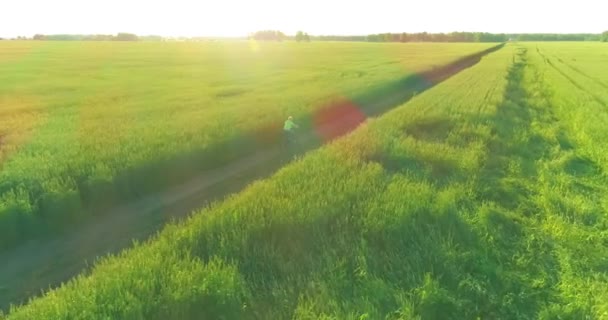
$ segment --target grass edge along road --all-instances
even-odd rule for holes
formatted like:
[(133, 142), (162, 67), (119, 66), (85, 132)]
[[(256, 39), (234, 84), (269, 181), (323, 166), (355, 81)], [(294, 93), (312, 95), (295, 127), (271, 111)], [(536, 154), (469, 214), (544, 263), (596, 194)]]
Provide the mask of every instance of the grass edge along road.
[(84, 275), (9, 314), (8, 319), (180, 319), (215, 318), (436, 319), (507, 318), (511, 319), (600, 318), (608, 316), (608, 304), (605, 232), (606, 217), (600, 207), (606, 202), (606, 176), (593, 174), (589, 169), (605, 170), (607, 163), (587, 158), (587, 146), (572, 129), (577, 119), (568, 115), (549, 85), (557, 78), (530, 49), (510, 45), (378, 119), (370, 121), (350, 135), (287, 166), (270, 179), (255, 183), (243, 192), (196, 215), (182, 224), (169, 226), (154, 239), (99, 263), (90, 275)]
[[(32, 197), (40, 200), (37, 206), (20, 199), (21, 192), (13, 194), (14, 202), (0, 203), (0, 250), (14, 247), (26, 241), (69, 230), (93, 216), (103, 214), (115, 206), (180, 183), (204, 170), (211, 170), (230, 162), (264, 149), (276, 147), (280, 142), (280, 123), (259, 128), (254, 132), (247, 132), (194, 153), (184, 154), (167, 160), (152, 162), (133, 169), (108, 181), (103, 180), (97, 183), (84, 183), (69, 192), (53, 192)], [(413, 93), (422, 91), (465, 67), (469, 66), (485, 54), (499, 48), (495, 46), (477, 53), (457, 59), (447, 65), (380, 85), (354, 99), (354, 103), (360, 108), (358, 112), (367, 115), (376, 115), (406, 101)], [(317, 126), (334, 129), (323, 133), (330, 137), (334, 137), (353, 129), (364, 117), (355, 117), (346, 127), (334, 126), (331, 122), (339, 122), (332, 113), (320, 110), (315, 114), (327, 114), (329, 124), (317, 122)], [(313, 122), (313, 115), (306, 115), (297, 120), (312, 132)], [(323, 142), (318, 139), (310, 139), (311, 144), (307, 149), (319, 146)], [(342, 102), (328, 106), (327, 111), (340, 110)], [(258, 139), (261, 135), (266, 138), (269, 134), (273, 139)]]
[[(266, 176), (286, 163), (280, 150), (267, 148), (257, 151), (256, 156), (246, 157), (211, 172), (201, 174), (183, 184), (143, 198), (123, 206), (113, 207), (108, 214), (93, 218), (75, 230), (55, 239), (41, 243), (29, 243), (8, 252), (0, 254), (0, 260), (10, 261), (0, 267), (0, 283), (4, 283), (5, 289), (0, 289), (0, 309), (7, 308), (9, 303), (21, 302), (45, 289), (55, 287), (89, 266), (88, 262), (95, 261), (97, 257), (116, 252), (129, 246), (133, 240), (142, 241), (159, 229), (169, 219), (183, 216), (213, 200), (240, 189), (248, 183), (259, 177)], [(386, 90), (379, 100), (377, 94), (361, 100), (361, 109), (368, 116), (378, 115), (400, 102), (410, 99), (413, 92), (421, 92), (462, 70), (478, 62), (481, 56), (490, 51), (484, 51), (470, 57), (465, 57), (443, 67), (403, 79)], [(354, 129), (363, 119), (359, 118), (349, 119), (334, 117), (321, 124), (322, 131), (340, 135)], [(303, 137), (302, 152), (317, 147), (318, 141), (311, 130)], [(497, 46), (489, 50), (497, 50), (502, 46)]]

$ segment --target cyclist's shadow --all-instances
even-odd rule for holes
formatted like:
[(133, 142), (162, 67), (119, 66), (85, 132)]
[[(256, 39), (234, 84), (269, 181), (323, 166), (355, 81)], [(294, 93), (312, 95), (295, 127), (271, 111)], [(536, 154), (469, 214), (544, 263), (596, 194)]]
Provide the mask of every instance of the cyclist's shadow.
[(284, 160), (290, 161), (297, 157), (303, 151), (301, 138), (299, 132), (287, 131), (283, 131), (283, 141), (281, 151), (283, 155)]

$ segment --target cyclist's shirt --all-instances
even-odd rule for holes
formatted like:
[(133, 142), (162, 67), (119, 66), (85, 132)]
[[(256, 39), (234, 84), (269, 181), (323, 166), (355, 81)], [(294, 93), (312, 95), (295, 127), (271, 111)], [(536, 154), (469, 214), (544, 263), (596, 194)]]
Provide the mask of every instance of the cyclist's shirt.
[(285, 131), (291, 131), (298, 126), (293, 122), (294, 121), (289, 119), (285, 121), (284, 128)]

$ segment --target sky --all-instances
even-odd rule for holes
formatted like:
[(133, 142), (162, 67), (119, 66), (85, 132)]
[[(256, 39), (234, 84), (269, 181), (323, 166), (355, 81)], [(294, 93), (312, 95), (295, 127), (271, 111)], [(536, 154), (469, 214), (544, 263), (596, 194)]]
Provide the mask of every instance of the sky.
[(0, 0), (0, 37), (32, 36), (37, 33), (46, 34), (114, 34), (120, 32), (129, 32), (141, 35), (182, 36), (217, 36), (240, 37), (258, 30), (273, 29), (289, 34), (302, 30), (313, 35), (362, 35), (386, 32), (446, 32), (459, 31), (503, 33), (599, 33), (608, 29), (608, 0), (510, 0), (411, 0), (407, 1), (381, 0), (298, 0), (138, 0)]

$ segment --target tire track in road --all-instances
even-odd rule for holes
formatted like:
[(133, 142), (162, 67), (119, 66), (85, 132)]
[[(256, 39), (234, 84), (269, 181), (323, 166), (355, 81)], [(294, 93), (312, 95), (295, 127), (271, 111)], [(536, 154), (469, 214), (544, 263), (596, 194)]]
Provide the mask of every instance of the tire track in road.
[(544, 61), (556, 71), (570, 82), (574, 86), (580, 90), (588, 94), (595, 101), (599, 104), (607, 108), (608, 108), (608, 104), (600, 97), (596, 94), (590, 91), (562, 70), (555, 66), (551, 59), (547, 57), (537, 48), (538, 53), (540, 54)]
[(581, 75), (589, 79), (598, 85), (602, 87), (607, 90), (608, 90), (608, 85), (604, 83), (598, 79), (589, 75), (578, 68), (569, 63), (566, 62), (559, 58), (557, 58), (557, 60), (571, 69)]

